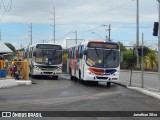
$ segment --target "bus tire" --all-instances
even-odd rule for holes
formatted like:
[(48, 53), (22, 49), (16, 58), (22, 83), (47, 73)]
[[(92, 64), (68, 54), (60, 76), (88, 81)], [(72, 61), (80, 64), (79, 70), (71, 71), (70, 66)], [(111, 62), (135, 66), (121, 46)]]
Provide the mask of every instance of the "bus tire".
[(81, 84), (85, 84), (85, 82), (81, 77), (81, 71), (79, 69), (79, 81)]
[(69, 71), (70, 75), (70, 80), (74, 80), (74, 76), (72, 76), (72, 72), (70, 67), (70, 73)]
[(31, 78), (35, 78), (35, 75), (31, 74)]
[(58, 76), (53, 76), (51, 77), (55, 80), (58, 80)]
[(111, 86), (111, 82), (107, 82), (107, 87), (110, 87)]
[(29, 77), (31, 77), (31, 73), (29, 73)]

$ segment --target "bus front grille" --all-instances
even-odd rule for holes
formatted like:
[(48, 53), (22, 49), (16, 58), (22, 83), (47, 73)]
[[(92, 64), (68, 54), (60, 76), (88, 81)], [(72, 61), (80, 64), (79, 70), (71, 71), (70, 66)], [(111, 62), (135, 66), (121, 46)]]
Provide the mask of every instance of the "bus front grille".
[(45, 74), (53, 74), (53, 72), (42, 72)]
[(97, 75), (97, 79), (108, 79), (108, 77), (98, 77)]

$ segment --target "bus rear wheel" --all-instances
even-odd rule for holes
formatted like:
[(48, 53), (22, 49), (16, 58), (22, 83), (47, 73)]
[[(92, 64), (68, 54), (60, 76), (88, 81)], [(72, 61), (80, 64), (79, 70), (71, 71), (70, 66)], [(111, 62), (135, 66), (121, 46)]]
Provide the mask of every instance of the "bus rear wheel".
[(85, 82), (81, 77), (81, 71), (79, 69), (79, 81), (81, 84), (85, 84)]
[(74, 80), (74, 76), (72, 76), (72, 71), (70, 67), (70, 80)]
[(107, 82), (107, 87), (110, 87), (111, 86), (111, 82)]
[(58, 76), (52, 76), (53, 79), (58, 80)]

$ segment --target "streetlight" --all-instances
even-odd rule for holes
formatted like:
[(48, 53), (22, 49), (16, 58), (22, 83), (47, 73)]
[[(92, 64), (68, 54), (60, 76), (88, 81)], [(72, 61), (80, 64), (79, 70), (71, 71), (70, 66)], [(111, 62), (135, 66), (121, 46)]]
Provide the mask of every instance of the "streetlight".
[(104, 40), (100, 35), (95, 32), (92, 32), (92, 34), (96, 34), (98, 36), (102, 39)]

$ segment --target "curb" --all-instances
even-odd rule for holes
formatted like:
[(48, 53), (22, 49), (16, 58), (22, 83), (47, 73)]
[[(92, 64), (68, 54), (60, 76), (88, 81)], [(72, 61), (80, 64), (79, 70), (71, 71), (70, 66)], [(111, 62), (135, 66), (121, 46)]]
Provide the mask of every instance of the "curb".
[(17, 86), (18, 85), (15, 80), (0, 80), (0, 88), (4, 88), (8, 87)]
[[(158, 75), (158, 72), (154, 72), (144, 71), (144, 74), (154, 74)], [(120, 70), (120, 72), (130, 72), (130, 70)], [(141, 71), (134, 71), (134, 70), (131, 72), (136, 73), (141, 73)]]
[(125, 83), (122, 83), (118, 82), (120, 83), (113, 82), (116, 84), (120, 85), (129, 89), (134, 90), (141, 93), (149, 96), (160, 100), (160, 92), (153, 92), (148, 90), (148, 89), (136, 87), (132, 87), (124, 84)]
[(30, 80), (16, 80), (16, 83), (19, 85), (31, 85), (32, 83), (32, 81)]
[(8, 79), (4, 80), (0, 80), (0, 88), (4, 88), (16, 86), (21, 85), (31, 85), (32, 83), (32, 81), (30, 80), (19, 80), (11, 79)]
[(116, 84), (119, 85), (120, 85), (127, 88), (127, 85), (123, 84), (125, 83), (117, 82), (111, 82)]
[(136, 91), (144, 94), (152, 97), (160, 100), (160, 93), (156, 92), (152, 92), (146, 89), (142, 88), (134, 87), (128, 87), (130, 86), (126, 87), (132, 90), (135, 90)]

